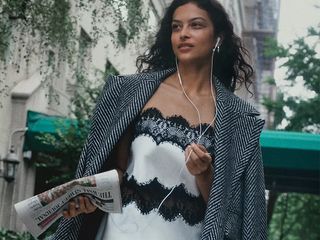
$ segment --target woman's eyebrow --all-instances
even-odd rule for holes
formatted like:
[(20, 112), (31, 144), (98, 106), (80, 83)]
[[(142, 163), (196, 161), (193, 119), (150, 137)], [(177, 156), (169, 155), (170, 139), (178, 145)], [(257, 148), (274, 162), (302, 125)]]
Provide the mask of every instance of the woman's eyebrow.
[[(194, 17), (196, 18), (192, 18), (187, 21), (191, 22), (195, 20), (200, 20), (205, 21), (207, 20), (201, 17)], [(174, 22), (181, 23), (182, 21), (177, 19), (173, 19), (172, 22)]]

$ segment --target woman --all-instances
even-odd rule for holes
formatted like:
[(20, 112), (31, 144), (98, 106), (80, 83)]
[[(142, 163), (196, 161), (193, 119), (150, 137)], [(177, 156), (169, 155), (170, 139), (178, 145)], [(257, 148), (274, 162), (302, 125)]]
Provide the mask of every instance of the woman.
[(232, 93), (238, 83), (249, 87), (253, 69), (245, 60), (246, 51), (242, 46), (240, 39), (235, 35), (227, 14), (221, 5), (214, 0), (174, 0), (166, 12), (155, 42), (149, 53), (138, 58), (137, 63), (140, 73), (136, 75), (109, 77), (93, 116), (90, 133), (81, 156), (76, 177), (88, 176), (109, 169), (116, 168), (122, 181), (123, 214), (110, 214), (106, 217), (92, 205), (86, 197), (79, 197), (79, 209), (75, 208), (75, 203), (71, 201), (54, 239), (207, 239), (266, 239), (266, 219), (263, 168), (259, 143), (259, 136), (264, 122), (256, 117), (259, 113), (252, 107), (238, 98)]

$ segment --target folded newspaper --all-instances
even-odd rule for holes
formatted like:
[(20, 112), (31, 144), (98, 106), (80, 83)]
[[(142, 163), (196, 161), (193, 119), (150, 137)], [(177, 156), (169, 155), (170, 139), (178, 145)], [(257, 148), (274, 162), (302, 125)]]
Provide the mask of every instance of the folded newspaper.
[(95, 175), (73, 180), (25, 200), (15, 204), (15, 208), (18, 215), (29, 231), (34, 237), (37, 237), (52, 225), (56, 220), (62, 216), (62, 212), (66, 207), (67, 203), (73, 198), (79, 195), (84, 195), (90, 198), (92, 203), (105, 212), (120, 213), (122, 208), (120, 188), (117, 170), (112, 170)]

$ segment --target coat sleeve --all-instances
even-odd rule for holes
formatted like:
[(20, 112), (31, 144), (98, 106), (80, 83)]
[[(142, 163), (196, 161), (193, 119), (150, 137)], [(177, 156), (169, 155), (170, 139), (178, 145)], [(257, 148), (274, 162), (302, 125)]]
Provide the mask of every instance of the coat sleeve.
[(257, 144), (246, 170), (245, 175), (244, 197), (243, 216), (242, 236), (242, 240), (266, 240), (267, 238), (266, 200), (265, 197), (265, 187), (263, 165), (262, 157), (261, 148), (259, 144)]

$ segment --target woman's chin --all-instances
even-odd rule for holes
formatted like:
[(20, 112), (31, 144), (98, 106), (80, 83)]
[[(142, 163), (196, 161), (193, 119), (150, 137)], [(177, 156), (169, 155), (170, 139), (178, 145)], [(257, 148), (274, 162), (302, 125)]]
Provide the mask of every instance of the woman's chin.
[(197, 64), (206, 63), (210, 62), (210, 58), (206, 57), (207, 58), (202, 57), (188, 56), (179, 56), (178, 59), (179, 63), (184, 65)]

